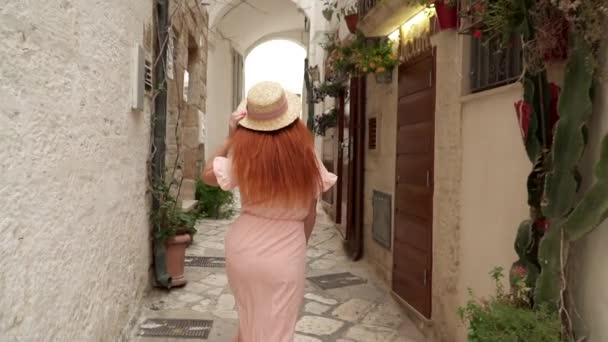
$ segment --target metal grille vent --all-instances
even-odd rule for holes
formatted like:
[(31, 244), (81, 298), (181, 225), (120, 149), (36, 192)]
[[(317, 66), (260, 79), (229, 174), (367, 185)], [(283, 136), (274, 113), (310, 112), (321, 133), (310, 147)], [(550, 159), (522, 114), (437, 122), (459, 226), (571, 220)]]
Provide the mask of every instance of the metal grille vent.
[(373, 117), (368, 120), (368, 127), (369, 125), (368, 134), (369, 134), (368, 138), (368, 146), (370, 150), (376, 150), (377, 146), (377, 118)]
[(374, 190), (373, 193), (373, 197), (372, 201), (373, 209), (372, 235), (375, 241), (387, 249), (391, 249), (392, 231), (392, 200), (391, 195)]
[(225, 262), (226, 264), (225, 258), (221, 257), (208, 257), (190, 256), (186, 256), (185, 261), (185, 266), (190, 267), (196, 267), (217, 268), (221, 268), (225, 267)]
[(176, 338), (199, 339), (207, 339), (213, 325), (213, 321), (209, 320), (174, 319), (147, 319), (140, 327), (140, 336), (149, 337), (163, 337)]
[(152, 62), (148, 59), (146, 59), (144, 63), (144, 78), (145, 90), (147, 91), (151, 91), (153, 87), (152, 72)]

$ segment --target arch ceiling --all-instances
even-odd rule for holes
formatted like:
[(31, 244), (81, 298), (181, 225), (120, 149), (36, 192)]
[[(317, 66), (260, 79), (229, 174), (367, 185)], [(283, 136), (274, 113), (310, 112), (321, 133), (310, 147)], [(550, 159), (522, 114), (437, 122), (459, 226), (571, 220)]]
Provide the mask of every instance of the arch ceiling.
[(240, 52), (248, 51), (265, 37), (272, 36), (279, 38), (282, 32), (294, 32), (299, 31), (304, 32), (305, 18), (304, 12), (301, 8), (302, 0), (209, 0), (210, 30), (231, 41)]

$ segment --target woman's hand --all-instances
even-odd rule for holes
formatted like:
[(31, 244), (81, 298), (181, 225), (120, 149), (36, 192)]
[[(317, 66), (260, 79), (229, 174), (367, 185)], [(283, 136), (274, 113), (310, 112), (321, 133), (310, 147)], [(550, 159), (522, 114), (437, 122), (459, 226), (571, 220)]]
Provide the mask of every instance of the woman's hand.
[(229, 137), (232, 137), (234, 133), (235, 132), (239, 122), (246, 116), (246, 111), (242, 110), (240, 111), (236, 111), (232, 113), (229, 121)]

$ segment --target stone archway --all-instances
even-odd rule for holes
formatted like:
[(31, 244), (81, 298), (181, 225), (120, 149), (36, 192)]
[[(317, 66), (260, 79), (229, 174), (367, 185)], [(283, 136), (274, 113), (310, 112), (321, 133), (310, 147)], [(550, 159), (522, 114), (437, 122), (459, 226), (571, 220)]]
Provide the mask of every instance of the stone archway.
[(247, 54), (257, 45), (271, 39), (282, 38), (295, 41), (306, 48), (308, 40), (306, 29), (306, 5), (318, 0), (236, 0), (223, 2), (212, 1), (209, 9), (210, 39), (208, 84), (209, 88), (207, 124), (209, 134), (206, 137), (205, 145), (206, 153), (210, 154), (222, 144), (226, 136), (229, 115), (234, 109), (234, 103), (243, 96), (242, 75), (235, 75), (242, 72), (241, 64)]

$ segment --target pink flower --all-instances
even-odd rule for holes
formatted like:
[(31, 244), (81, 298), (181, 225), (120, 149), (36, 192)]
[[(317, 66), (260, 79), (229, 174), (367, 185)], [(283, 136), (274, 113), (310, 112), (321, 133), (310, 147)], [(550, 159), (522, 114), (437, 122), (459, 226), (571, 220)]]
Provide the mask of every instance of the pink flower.
[(512, 268), (511, 273), (512, 276), (517, 277), (523, 278), (527, 275), (527, 271), (524, 266), (518, 265), (517, 265)]
[(476, 29), (475, 31), (474, 29), (473, 36), (474, 38), (479, 39), (482, 37), (482, 31), (478, 29)]

